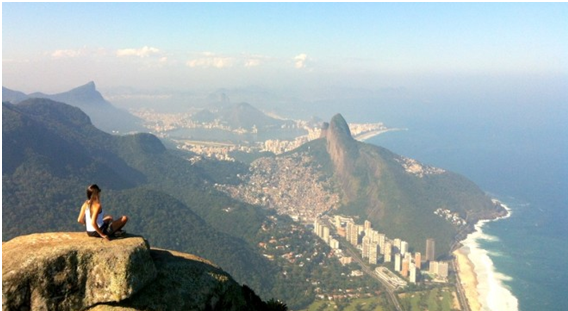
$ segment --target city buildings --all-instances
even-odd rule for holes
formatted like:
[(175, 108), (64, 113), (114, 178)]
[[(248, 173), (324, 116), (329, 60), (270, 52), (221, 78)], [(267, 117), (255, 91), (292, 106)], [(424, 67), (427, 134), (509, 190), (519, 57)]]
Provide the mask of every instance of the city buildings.
[(415, 260), (416, 268), (420, 270), (422, 265), (421, 264), (421, 254), (420, 252), (416, 252), (415, 255)]
[(431, 238), (428, 238), (426, 241), (426, 260), (429, 261), (433, 261), (436, 259), (435, 254), (435, 240)]
[[(403, 278), (393, 284), (393, 286), (400, 286), (407, 283), (402, 279), (407, 279), (409, 284), (415, 284), (421, 280), (421, 270), (423, 266), (423, 257), (421, 252), (417, 252), (411, 253), (411, 247), (409, 243), (399, 238), (389, 239), (384, 233), (380, 233), (372, 228), (371, 221), (365, 220), (362, 226), (357, 224), (352, 218), (341, 216), (337, 216), (332, 217), (319, 215), (314, 222), (314, 232), (334, 249), (338, 249), (341, 254), (341, 245), (334, 235), (340, 236), (344, 236), (348, 243), (356, 247), (360, 252), (360, 257), (371, 265), (387, 265), (394, 261), (393, 266), (393, 271), (389, 274), (384, 271), (389, 271), (385, 266), (381, 267), (380, 273), (384, 278), (388, 274), (391, 281), (397, 279), (392, 277), (395, 272)], [(429, 262), (429, 274), (435, 276), (435, 281), (442, 282), (447, 281), (448, 273), (448, 262), (435, 261), (435, 240), (429, 237), (426, 241), (426, 258)], [(340, 255), (340, 262), (345, 265), (352, 262), (352, 258)]]
[(449, 267), (448, 262), (436, 261), (431, 261), (429, 264), (429, 270), (428, 272), (433, 275), (435, 275), (438, 280), (445, 281), (447, 278), (449, 274)]

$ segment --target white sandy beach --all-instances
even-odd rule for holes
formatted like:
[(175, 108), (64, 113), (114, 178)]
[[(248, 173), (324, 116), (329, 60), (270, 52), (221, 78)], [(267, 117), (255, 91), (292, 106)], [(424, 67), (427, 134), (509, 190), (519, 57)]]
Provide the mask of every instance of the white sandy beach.
[(381, 130), (377, 130), (371, 131), (356, 135), (354, 135), (354, 139), (355, 139), (362, 142), (367, 140), (371, 138), (387, 132), (395, 131), (408, 130), (406, 129), (393, 128), (391, 129)]
[[(480, 247), (479, 241), (485, 240), (488, 241), (498, 239), (483, 233), (482, 226), (490, 220), (483, 220), (475, 225), (476, 231), (470, 234), (462, 243), (463, 247), (454, 252), (459, 266), (459, 275), (470, 307), (472, 311), (518, 311), (518, 300), (503, 283), (508, 277), (496, 271), (488, 252)], [(509, 212), (507, 216), (492, 221), (509, 217), (511, 213), (508, 208), (504, 206)]]
[(474, 270), (474, 266), (472, 262), (468, 258), (469, 249), (463, 247), (453, 252), (455, 257), (461, 284), (471, 311), (481, 311), (481, 305), (479, 301), (479, 296), (477, 291), (477, 287), (478, 283)]

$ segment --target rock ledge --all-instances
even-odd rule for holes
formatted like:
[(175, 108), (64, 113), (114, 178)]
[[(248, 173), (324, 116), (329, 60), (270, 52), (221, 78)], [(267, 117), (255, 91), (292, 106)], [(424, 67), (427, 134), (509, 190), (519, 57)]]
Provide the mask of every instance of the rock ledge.
[(130, 236), (110, 241), (88, 237), (83, 231), (72, 233), (46, 233), (21, 236), (2, 244), (2, 310), (179, 310), (266, 310), (267, 305), (248, 286), (241, 286), (228, 274), (210, 262), (194, 255), (159, 249), (150, 249), (148, 242), (143, 237)]

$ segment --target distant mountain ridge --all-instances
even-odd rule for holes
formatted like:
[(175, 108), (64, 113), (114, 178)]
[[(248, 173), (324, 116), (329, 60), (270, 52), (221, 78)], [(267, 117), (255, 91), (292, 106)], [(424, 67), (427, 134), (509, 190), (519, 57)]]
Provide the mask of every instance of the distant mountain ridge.
[(95, 126), (109, 133), (119, 133), (123, 134), (133, 132), (145, 132), (141, 120), (128, 112), (124, 110), (117, 108), (103, 98), (103, 96), (96, 89), (95, 83), (91, 81), (84, 85), (75, 88), (69, 91), (51, 95), (37, 92), (26, 95), (26, 94), (3, 87), (2, 92), (2, 96), (3, 100), (15, 104), (30, 98), (44, 98), (68, 104), (79, 108), (85, 112), (91, 119)]
[(254, 126), (259, 130), (275, 129), (279, 128), (283, 125), (292, 122), (276, 119), (267, 115), (263, 112), (246, 102), (235, 104), (227, 104), (214, 106), (209, 109), (205, 109), (193, 114), (192, 119), (199, 122), (211, 122), (216, 119), (233, 129), (243, 128), (241, 129), (251, 130)]
[(35, 92), (28, 95), (29, 97), (36, 98), (46, 98), (59, 101), (68, 102), (78, 102), (82, 104), (87, 103), (97, 104), (103, 106), (108, 103), (96, 89), (95, 83), (91, 81), (86, 84), (72, 89), (66, 92), (51, 95), (39, 92)]

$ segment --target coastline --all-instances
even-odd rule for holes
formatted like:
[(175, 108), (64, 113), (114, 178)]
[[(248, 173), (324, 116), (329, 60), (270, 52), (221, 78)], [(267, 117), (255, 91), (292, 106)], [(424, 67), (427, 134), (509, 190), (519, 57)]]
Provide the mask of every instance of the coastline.
[(462, 247), (453, 252), (460, 282), (456, 285), (462, 288), (467, 300), (468, 305), (471, 311), (492, 310), (504, 311), (508, 310), (513, 311), (518, 311), (518, 300), (504, 285), (502, 281), (510, 278), (497, 272), (487, 250), (481, 248), (479, 241), (496, 241), (496, 237), (489, 236), (483, 233), (482, 228), (485, 223), (501, 220), (511, 216), (511, 211), (506, 205), (499, 203), (507, 212), (507, 215), (490, 220), (480, 220), (475, 226), (475, 231), (471, 233), (461, 242)]
[(392, 129), (380, 130), (376, 130), (363, 133), (354, 136), (353, 138), (359, 141), (363, 142), (371, 138), (387, 132), (395, 131), (399, 131), (408, 130), (404, 128), (390, 128)]
[[(459, 278), (459, 282), (458, 286), (461, 286), (463, 292), (467, 301), (468, 306), (470, 311), (480, 311), (481, 307), (477, 290), (478, 282), (477, 277), (474, 270), (474, 265), (468, 257), (469, 249), (464, 247), (454, 251), (453, 254), (455, 257), (455, 261)], [(463, 305), (461, 309), (465, 309)]]

